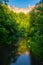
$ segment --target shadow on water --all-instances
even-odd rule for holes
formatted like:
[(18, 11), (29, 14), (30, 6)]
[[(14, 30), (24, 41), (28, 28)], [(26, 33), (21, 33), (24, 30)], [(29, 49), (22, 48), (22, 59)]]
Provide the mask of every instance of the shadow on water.
[(11, 65), (31, 65), (30, 55), (24, 54), (23, 54), (18, 57), (16, 62), (14, 63), (9, 64)]

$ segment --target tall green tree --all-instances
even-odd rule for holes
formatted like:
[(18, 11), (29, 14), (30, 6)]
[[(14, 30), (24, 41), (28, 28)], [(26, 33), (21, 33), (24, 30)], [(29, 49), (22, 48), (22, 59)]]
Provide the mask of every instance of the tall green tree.
[(16, 35), (17, 31), (17, 25), (14, 17), (14, 13), (12, 11), (11, 12), (7, 6), (2, 4), (0, 7), (0, 45), (2, 45), (14, 43), (14, 42), (16, 39), (17, 33)]
[(31, 19), (30, 21), (31, 25), (30, 32), (30, 43), (29, 41), (30, 45), (30, 48), (35, 55), (41, 60), (43, 61), (43, 6), (39, 5), (38, 6), (37, 5), (33, 11), (32, 11), (30, 15)]
[(11, 57), (12, 57), (16, 58), (14, 56), (16, 55), (17, 49), (16, 42), (17, 44), (18, 38), (18, 24), (16, 22), (15, 16), (16, 14), (8, 8), (8, 6), (4, 4), (0, 4), (0, 65), (8, 65), (11, 59)]

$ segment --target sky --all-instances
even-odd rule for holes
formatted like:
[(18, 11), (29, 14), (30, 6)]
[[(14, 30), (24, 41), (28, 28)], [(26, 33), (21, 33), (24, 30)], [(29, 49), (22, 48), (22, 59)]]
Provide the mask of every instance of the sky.
[(13, 6), (20, 8), (26, 8), (30, 6), (32, 6), (39, 2), (41, 0), (9, 0), (9, 1), (8, 5)]

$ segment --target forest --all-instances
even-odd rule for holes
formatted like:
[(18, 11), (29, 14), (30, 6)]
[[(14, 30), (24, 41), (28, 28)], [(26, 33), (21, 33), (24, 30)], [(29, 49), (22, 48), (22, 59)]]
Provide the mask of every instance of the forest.
[[(22, 13), (23, 12), (19, 13), (15, 13), (8, 8), (7, 3), (9, 1), (5, 0), (0, 0), (0, 65), (9, 65), (9, 64), (11, 60), (11, 58), (15, 58), (15, 60), (17, 59), (15, 57), (19, 54), (18, 53), (22, 54), (25, 53), (26, 49), (27, 50), (30, 52), (30, 56), (32, 53), (34, 57), (35, 55), (36, 60), (37, 58), (39, 62), (40, 61), (41, 64), (40, 65), (43, 65), (43, 0), (42, 0), (38, 3), (36, 4), (34, 9), (30, 12), (26, 14)], [(3, 3), (4, 1), (4, 5)], [(40, 64), (36, 64), (38, 65)]]

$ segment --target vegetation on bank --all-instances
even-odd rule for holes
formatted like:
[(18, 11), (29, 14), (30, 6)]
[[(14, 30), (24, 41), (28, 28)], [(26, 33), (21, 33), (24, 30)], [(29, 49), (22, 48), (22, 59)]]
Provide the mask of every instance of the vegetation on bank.
[[(43, 4), (42, 3), (35, 6), (35, 8), (30, 13), (27, 14), (24, 14), (24, 13), (19, 13), (19, 14), (17, 14), (12, 11), (10, 11), (10, 9), (7, 7), (7, 5), (4, 5), (4, 4), (0, 4), (0, 49), (2, 46), (8, 46), (11, 45), (12, 46), (12, 45), (15, 45), (16, 46), (16, 44), (17, 44), (17, 47), (19, 45), (19, 48), (18, 49), (20, 52), (24, 52), (27, 48), (30, 49), (39, 59), (43, 61)], [(23, 40), (20, 40), (24, 42), (20, 42), (22, 44), (20, 45), (17, 43), (19, 41), (20, 38), (23, 39)], [(16, 47), (12, 51), (11, 53), (14, 51), (15, 52)], [(21, 51), (23, 46), (24, 47), (24, 50), (23, 51)], [(6, 51), (3, 52), (3, 50), (2, 51), (3, 53)], [(8, 52), (8, 55), (10, 52)], [(23, 40), (25, 40), (25, 42)], [(26, 45), (25, 47), (24, 45)], [(7, 51), (9, 51), (6, 49)], [(5, 54), (7, 56), (6, 53)], [(5, 65), (4, 63), (3, 65)], [(9, 48), (9, 47), (8, 47)], [(11, 48), (10, 48), (11, 49)], [(5, 50), (5, 49), (4, 49)], [(17, 51), (17, 50), (16, 51)]]
[[(35, 55), (39, 57), (37, 58), (41, 58), (39, 59), (43, 60), (43, 4), (40, 4), (36, 6), (34, 10), (30, 13), (31, 20), (30, 21), (31, 25), (30, 30), (30, 40), (29, 45), (30, 43), (30, 48)], [(32, 18), (32, 16), (33, 16), (33, 17)]]

